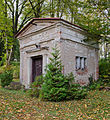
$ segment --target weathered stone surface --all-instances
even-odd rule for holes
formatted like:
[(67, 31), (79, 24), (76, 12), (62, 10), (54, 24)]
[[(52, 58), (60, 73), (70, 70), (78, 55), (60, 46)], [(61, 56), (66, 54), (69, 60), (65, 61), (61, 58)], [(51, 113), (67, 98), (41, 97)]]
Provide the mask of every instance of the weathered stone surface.
[[(93, 75), (94, 79), (97, 79), (98, 77), (98, 52), (97, 45), (93, 45), (83, 42), (83, 40), (86, 36), (86, 32), (83, 30), (73, 25), (71, 25), (61, 20), (40, 20), (40, 19), (36, 21), (33, 22), (38, 25), (37, 26), (33, 24), (29, 25), (25, 30), (18, 35), (18, 39), (20, 40), (20, 80), (22, 84), (26, 86), (26, 88), (28, 88), (31, 82), (32, 72), (32, 57), (40, 55), (44, 56), (43, 57), (43, 72), (45, 75), (45, 67), (49, 62), (49, 57), (51, 57), (52, 48), (57, 44), (58, 48), (61, 52), (61, 57), (62, 63), (64, 66), (63, 73), (66, 74), (72, 72), (75, 76), (76, 81), (83, 85), (88, 83), (88, 77), (91, 75)], [(76, 56), (85, 57), (87, 58), (87, 67), (86, 69), (82, 71), (82, 70), (77, 71), (76, 68)], [(36, 45), (40, 45), (40, 48), (36, 48)]]

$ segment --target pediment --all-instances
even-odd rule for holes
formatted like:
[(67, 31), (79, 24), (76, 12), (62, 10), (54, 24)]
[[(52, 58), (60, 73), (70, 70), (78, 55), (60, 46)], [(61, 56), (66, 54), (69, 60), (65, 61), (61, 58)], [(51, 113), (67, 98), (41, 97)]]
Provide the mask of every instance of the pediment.
[(81, 27), (71, 23), (65, 20), (58, 18), (33, 18), (22, 30), (18, 32), (15, 36), (16, 37), (19, 39), (24, 36), (28, 35), (35, 32), (39, 31), (44, 28), (51, 26), (51, 25), (59, 22), (60, 21), (63, 23), (67, 24), (65, 25), (70, 25), (71, 26), (79, 31), (83, 31), (85, 30), (81, 28)]
[(24, 30), (22, 32), (19, 36), (18, 38), (24, 36), (28, 35), (29, 34), (33, 33), (40, 30), (41, 29), (42, 29), (49, 26), (53, 24), (55, 22), (49, 22), (51, 23), (47, 22), (49, 23), (37, 22), (35, 21), (33, 22)]

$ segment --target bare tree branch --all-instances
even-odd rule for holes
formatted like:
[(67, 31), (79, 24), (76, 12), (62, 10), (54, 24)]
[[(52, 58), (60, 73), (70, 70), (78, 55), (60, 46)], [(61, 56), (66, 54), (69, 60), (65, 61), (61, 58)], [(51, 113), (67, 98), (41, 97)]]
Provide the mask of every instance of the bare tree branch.
[(6, 0), (6, 4), (7, 4), (10, 11), (13, 12), (13, 10), (8, 3), (7, 0)]
[(36, 17), (37, 15), (35, 11), (35, 7), (33, 5), (31, 0), (29, 0), (30, 4), (35, 15)]
[[(20, 11), (18, 15), (18, 17), (21, 15), (23, 10), (25, 6), (25, 3), (28, 1), (24, 0), (24, 2), (22, 2), (22, 5)], [(18, 7), (19, 7), (19, 6), (18, 5)]]

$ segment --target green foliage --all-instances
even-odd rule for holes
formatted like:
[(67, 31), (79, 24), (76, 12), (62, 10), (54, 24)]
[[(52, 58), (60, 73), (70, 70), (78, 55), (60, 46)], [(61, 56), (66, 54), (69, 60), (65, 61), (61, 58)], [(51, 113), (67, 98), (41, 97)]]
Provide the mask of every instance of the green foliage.
[(24, 89), (24, 86), (19, 82), (12, 82), (7, 86), (5, 86), (6, 89), (13, 90), (17, 90)]
[(8, 63), (7, 61), (10, 59), (10, 55), (13, 43), (13, 40), (12, 35), (13, 37), (12, 29), (12, 25), (11, 27), (12, 23), (12, 22), (9, 16), (8, 17), (7, 5), (6, 5), (4, 0), (1, 0), (0, 3), (0, 17), (1, 15), (0, 20), (0, 62), (1, 60), (0, 65), (3, 65), (5, 63), (6, 65), (6, 61)]
[(43, 76), (38, 76), (38, 78), (37, 76), (35, 80), (31, 85), (29, 91), (28, 89), (28, 94), (33, 97), (39, 97), (41, 89), (41, 85), (43, 84)]
[(43, 98), (51, 101), (60, 101), (66, 99), (68, 86), (67, 83), (68, 81), (64, 79), (64, 75), (62, 73), (62, 67), (59, 55), (60, 54), (56, 47), (54, 48), (53, 49), (52, 58), (50, 58), (50, 60), (51, 62), (47, 65), (46, 74), (44, 78), (44, 82), (42, 86), (42, 88)]
[[(76, 0), (49, 0), (51, 1), (45, 0), (23, 0), (25, 1), (17, 0), (12, 1), (14, 2), (7, 0), (1, 0), (0, 5), (0, 31), (0, 61), (2, 61), (0, 64), (2, 64), (10, 61), (10, 56), (12, 61), (13, 60), (15, 59), (19, 60), (19, 45), (18, 41), (15, 37), (16, 33), (20, 31), (23, 26), (32, 18), (35, 17), (39, 18), (40, 17), (57, 17), (62, 18), (62, 17), (71, 22), (79, 25), (86, 29), (91, 35), (90, 37), (89, 34), (86, 40), (90, 40), (90, 41), (94, 39), (94, 44), (98, 42), (100, 39), (110, 44), (109, 41), (110, 38), (107, 36), (110, 34), (110, 30), (109, 23), (110, 22), (109, 15), (109, 0), (104, 0), (106, 1), (100, 0), (96, 1), (90, 0), (82, 0), (84, 1)], [(16, 5), (15, 9), (13, 9), (13, 5), (14, 6)]]
[(5, 65), (3, 66), (1, 66), (0, 69), (0, 74), (1, 74), (5, 71), (6, 67)]
[(2, 64), (1, 60), (2, 62), (2, 59), (3, 55), (5, 51), (4, 50), (4, 41), (2, 40), (0, 40), (0, 67)]
[(95, 90), (100, 88), (101, 86), (101, 81), (96, 81), (94, 82), (90, 85), (88, 87), (89, 90)]
[(50, 101), (59, 101), (71, 99), (79, 98), (79, 99), (84, 97), (86, 95), (83, 90), (82, 91), (80, 85), (74, 83), (74, 85), (71, 85), (74, 80), (74, 77), (72, 73), (69, 74), (65, 76), (64, 75), (62, 72), (62, 67), (63, 67), (61, 63), (59, 49), (58, 51), (56, 46), (55, 48), (53, 48), (52, 58), (50, 58), (50, 63), (47, 65), (46, 74), (44, 77), (44, 83), (42, 85), (42, 98)]
[(99, 62), (99, 72), (100, 78), (101, 78), (103, 83), (106, 85), (110, 86), (110, 59), (101, 59)]
[(90, 75), (89, 80), (89, 85), (93, 84), (94, 81), (93, 76), (94, 75)]
[(15, 66), (13, 66), (13, 76), (15, 79), (19, 79), (20, 75), (20, 68), (19, 64)]
[(110, 71), (110, 61), (106, 59), (101, 59), (99, 62), (99, 73), (102, 78), (103, 76), (108, 74)]
[(73, 84), (72, 84), (68, 91), (68, 94), (67, 99), (71, 100), (72, 99), (82, 99), (86, 97), (87, 95), (87, 90), (79, 85), (80, 84), (75, 83)]
[(101, 59), (99, 62), (99, 79), (96, 81), (93, 79), (92, 74), (89, 78), (89, 83), (87, 87), (88, 90), (93, 90), (101, 88), (99, 87), (110, 86), (110, 60), (108, 59)]
[[(95, 90), (96, 89), (98, 84), (96, 83), (98, 82), (93, 79), (93, 75), (90, 75), (88, 79), (89, 80), (89, 84), (86, 86), (83, 87), (86, 88), (88, 90)], [(100, 85), (99, 86), (100, 88)]]
[(89, 80), (89, 84), (86, 86), (83, 87), (86, 88), (88, 90), (94, 90), (98, 89), (103, 86), (104, 87), (105, 86), (109, 86), (110, 81), (110, 79), (108, 84), (108, 81), (106, 85), (106, 81), (102, 78), (97, 79), (99, 80), (94, 80), (92, 76), (93, 75), (90, 75)]
[[(82, 26), (86, 29), (87, 29), (89, 33), (91, 33), (94, 38), (94, 39), (97, 43), (97, 39), (98, 41), (100, 40), (107, 41), (107, 37), (110, 33), (109, 22), (110, 22), (109, 15), (109, 9), (108, 4), (109, 6), (109, 0), (104, 0), (106, 1), (100, 0), (97, 1), (97, 0), (92, 1), (94, 0), (86, 0), (88, 1), (83, 1), (81, 5), (82, 5), (82, 10), (81, 10), (79, 18), (81, 19), (78, 20), (78, 24)], [(98, 16), (100, 17), (97, 17)]]
[(20, 66), (20, 62), (15, 61), (11, 61), (10, 64), (13, 66)]
[(19, 43), (18, 39), (15, 39), (14, 42), (13, 46), (13, 50), (11, 58), (11, 60), (12, 62), (15, 58), (17, 61), (20, 61), (20, 53), (19, 49), (20, 45), (19, 47)]
[(67, 75), (66, 74), (65, 79), (68, 80), (68, 86), (69, 84), (68, 88), (67, 93), (68, 94), (66, 99), (68, 100), (75, 99), (81, 99), (85, 98), (87, 94), (87, 90), (81, 86), (79, 85), (81, 84), (75, 83), (75, 81), (73, 73), (71, 73)]
[(4, 70), (6, 71), (0, 75), (1, 83), (2, 88), (3, 87), (7, 86), (12, 82), (13, 78), (13, 71), (9, 69), (6, 69), (8, 70)]
[[(21, 63), (17, 62), (12, 62), (11, 65), (6, 68), (6, 65), (0, 67), (0, 83), (1, 81), (1, 77), (4, 76), (5, 77), (4, 73), (5, 75), (7, 73), (8, 74), (10, 72), (12, 72), (13, 76), (14, 77), (12, 79), (19, 79), (20, 71), (20, 65), (19, 64)], [(11, 77), (12, 77), (11, 75), (10, 77), (9, 75), (9, 80), (10, 78)], [(6, 72), (8, 71), (8, 73)], [(6, 76), (8, 77), (7, 75)], [(6, 81), (7, 81), (7, 80), (6, 79)]]

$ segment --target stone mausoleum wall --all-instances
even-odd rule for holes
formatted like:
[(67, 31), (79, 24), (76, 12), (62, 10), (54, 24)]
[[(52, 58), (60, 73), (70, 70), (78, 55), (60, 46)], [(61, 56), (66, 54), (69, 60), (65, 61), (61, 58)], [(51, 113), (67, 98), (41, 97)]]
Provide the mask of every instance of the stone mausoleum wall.
[[(73, 29), (72, 26), (67, 26), (69, 25), (62, 24), (61, 29), (61, 41), (60, 39), (61, 43), (60, 42), (61, 50), (61, 54), (62, 62), (64, 66), (63, 73), (64, 71), (64, 75), (65, 74), (72, 72), (73, 72), (73, 73), (75, 77), (76, 82), (80, 83), (82, 85), (88, 84), (88, 78), (92, 75), (95, 80), (99, 79), (98, 78), (99, 73), (97, 72), (99, 72), (98, 67), (98, 50), (97, 45), (91, 46), (93, 45), (83, 42), (84, 37), (85, 39), (85, 34), (83, 34), (79, 29), (78, 31)], [(76, 56), (78, 56), (83, 57), (87, 59), (86, 62), (87, 62), (86, 65), (86, 69), (84, 70), (76, 70)]]
[[(20, 80), (22, 84), (26, 86), (26, 88), (29, 88), (31, 82), (32, 74), (32, 57), (40, 55), (44, 56), (43, 57), (43, 74), (45, 74), (45, 67), (49, 62), (49, 57), (51, 57), (52, 48), (57, 44), (57, 46), (61, 53), (61, 58), (63, 66), (64, 64), (63, 73), (65, 74), (69, 74), (67, 73), (73, 72), (76, 82), (81, 83), (79, 84), (83, 85), (88, 83), (88, 79), (90, 76), (91, 74), (96, 80), (98, 77), (98, 49), (97, 45), (92, 45), (84, 42), (83, 40), (86, 36), (86, 32), (80, 28), (79, 28), (76, 26), (74, 26), (61, 20), (36, 20), (38, 21), (33, 21), (33, 24), (31, 24), (25, 29), (23, 31), (18, 37), (18, 38), (20, 42)], [(76, 70), (76, 56), (84, 57), (87, 58), (87, 66), (85, 70)], [(36, 49), (36, 45), (40, 45), (40, 47)]]

